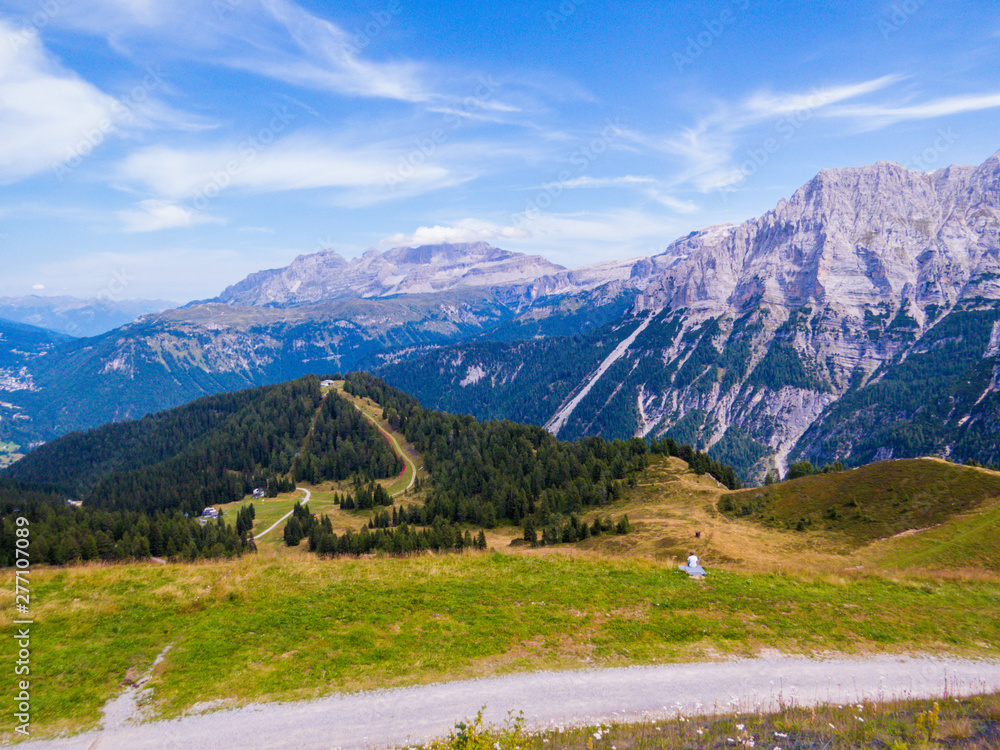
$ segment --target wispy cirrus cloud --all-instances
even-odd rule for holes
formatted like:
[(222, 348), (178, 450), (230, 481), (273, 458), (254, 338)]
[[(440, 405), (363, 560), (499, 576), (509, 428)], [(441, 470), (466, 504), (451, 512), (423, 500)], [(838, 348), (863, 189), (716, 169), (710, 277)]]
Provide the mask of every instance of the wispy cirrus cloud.
[[(126, 57), (141, 55), (164, 61), (177, 59), (190, 60), (245, 71), (301, 87), (347, 95), (415, 102), (427, 102), (435, 96), (428, 83), (431, 78), (424, 64), (411, 61), (378, 61), (367, 58), (357, 31), (350, 31), (321, 17), (288, 0), (92, 0), (84, 5), (62, 4), (46, 23), (66, 27), (103, 37)], [(28, 14), (37, 9), (37, 0), (12, 0)], [(384, 11), (380, 29), (391, 28), (395, 14)]]
[[(259, 8), (263, 19), (272, 22), (257, 27), (260, 31), (254, 40), (259, 54), (248, 55), (232, 54), (221, 58), (225, 64), (300, 86), (330, 90), (342, 94), (393, 99), (409, 102), (424, 102), (434, 98), (425, 81), (425, 67), (415, 62), (375, 62), (364, 57), (354, 34), (327, 20), (320, 18), (288, 0), (260, 0)], [(391, 25), (393, 16), (389, 11), (384, 11), (385, 25)]]
[[(681, 163), (668, 184), (669, 189), (691, 188), (700, 192), (707, 192), (739, 183), (745, 176), (739, 165), (741, 160), (737, 155), (750, 148), (759, 147), (769, 139), (778, 144), (795, 137), (808, 120), (850, 129), (837, 131), (842, 135), (883, 129), (904, 121), (924, 120), (1000, 107), (1000, 93), (970, 94), (913, 101), (913, 96), (889, 96), (893, 87), (906, 79), (904, 75), (892, 74), (854, 83), (831, 86), (816, 86), (804, 91), (790, 92), (757, 91), (736, 102), (717, 101), (710, 113), (697, 119), (694, 124), (665, 135), (653, 135), (627, 130), (624, 136), (646, 149), (675, 157)], [(879, 101), (871, 100), (876, 94)]]
[(627, 175), (615, 177), (594, 177), (585, 175), (564, 181), (541, 186), (542, 189), (625, 189), (637, 192), (646, 198), (679, 213), (691, 214), (700, 210), (697, 204), (689, 200), (682, 200), (672, 195), (665, 187), (662, 181), (650, 176)]
[[(334, 144), (329, 139), (303, 133), (296, 133), (268, 144), (249, 138), (234, 144), (185, 148), (153, 146), (132, 152), (116, 168), (116, 179), (126, 184), (137, 185), (163, 199), (175, 201), (201, 197), (213, 198), (224, 190), (237, 189), (263, 193), (322, 188), (372, 190), (389, 195), (385, 175), (397, 167), (400, 152), (399, 146)], [(429, 189), (452, 178), (450, 170), (442, 163), (417, 165), (406, 182), (411, 191)]]
[(941, 98), (913, 104), (864, 104), (835, 107), (824, 113), (824, 116), (842, 118), (853, 120), (863, 129), (870, 130), (881, 129), (904, 121), (923, 120), (996, 108), (1000, 107), (1000, 93), (965, 95)]

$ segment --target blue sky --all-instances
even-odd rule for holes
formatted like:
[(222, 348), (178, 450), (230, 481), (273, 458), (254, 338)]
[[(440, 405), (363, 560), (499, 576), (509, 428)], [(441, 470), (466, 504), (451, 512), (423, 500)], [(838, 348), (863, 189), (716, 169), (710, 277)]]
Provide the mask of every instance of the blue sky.
[(210, 297), (252, 271), (285, 265), (297, 255), (330, 247), (351, 258), (371, 247), (481, 240), (573, 267), (602, 260), (656, 254), (677, 237), (715, 222), (739, 222), (765, 212), (821, 170), (891, 160), (925, 172), (954, 163), (980, 163), (1000, 148), (1000, 15), (997, 2), (857, 2), (789, 3), (737, 0), (705, 3), (531, 0), (500, 4), (399, 0), (346, 0), (332, 5), (314, 0), (0, 0), (0, 297), (36, 294), (189, 300)]

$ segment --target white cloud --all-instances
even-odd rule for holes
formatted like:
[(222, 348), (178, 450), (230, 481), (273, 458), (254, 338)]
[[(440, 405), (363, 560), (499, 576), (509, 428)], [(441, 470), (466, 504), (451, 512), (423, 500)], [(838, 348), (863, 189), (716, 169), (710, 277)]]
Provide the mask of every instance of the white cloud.
[(551, 183), (541, 188), (568, 189), (624, 188), (635, 190), (649, 199), (677, 212), (687, 214), (697, 212), (700, 207), (691, 201), (681, 200), (667, 193), (663, 192), (660, 181), (652, 177), (628, 175), (609, 178), (597, 178), (585, 175), (558, 183)]
[(586, 188), (634, 187), (656, 185), (658, 181), (654, 178), (629, 175), (611, 178), (597, 178), (584, 175), (557, 184), (565, 189)]
[(779, 94), (768, 92), (756, 92), (743, 102), (738, 115), (750, 123), (796, 113), (814, 110), (871, 93), (903, 80), (903, 76), (892, 74), (859, 83), (825, 87), (815, 87), (806, 92)]
[(308, 12), (287, 0), (259, 0), (264, 14), (281, 28), (283, 38), (278, 39), (271, 35), (262, 35), (252, 40), (265, 54), (224, 56), (221, 61), (234, 67), (248, 70), (296, 85), (334, 91), (344, 94), (392, 99), (414, 102), (426, 101), (432, 97), (422, 81), (422, 66), (409, 62), (376, 62), (364, 59), (361, 54), (373, 36), (381, 33), (395, 22), (394, 13), (385, 9), (373, 28), (375, 32), (371, 34), (362, 29), (359, 34), (352, 34), (335, 25)]
[(973, 94), (943, 98), (910, 105), (859, 105), (834, 107), (824, 114), (828, 117), (849, 118), (857, 121), (863, 129), (869, 130), (880, 129), (902, 121), (921, 120), (978, 111), (1000, 107), (1000, 93), (977, 95)]
[(469, 218), (447, 225), (420, 227), (411, 234), (398, 233), (382, 239), (378, 244), (382, 247), (415, 246), (431, 244), (485, 241), (506, 248), (512, 245), (520, 252), (540, 255), (554, 262), (571, 268), (614, 259), (624, 259), (661, 252), (685, 228), (682, 224), (646, 211), (624, 209), (603, 212), (548, 213), (542, 212), (513, 216), (509, 225)]
[(448, 243), (492, 242), (499, 240), (522, 240), (530, 237), (530, 233), (522, 228), (510, 226), (501, 226), (488, 222), (471, 219), (465, 219), (452, 226), (420, 227), (411, 234), (398, 233), (380, 240), (379, 245), (385, 247), (410, 247)]
[(364, 50), (377, 36), (389, 34), (398, 23), (399, 3), (391, 3), (379, 13), (373, 24), (352, 33), (286, 0), (91, 0), (83, 4), (64, 3), (47, 23), (66, 26), (106, 38), (111, 45), (129, 57), (139, 47), (158, 60), (181, 58), (248, 71), (298, 86), (357, 96), (416, 102), (428, 101), (434, 96), (425, 84), (425, 67), (415, 62), (384, 62), (365, 59)]
[[(406, 155), (391, 147), (334, 145), (323, 139), (299, 134), (265, 144), (255, 135), (229, 147), (210, 147), (183, 149), (155, 146), (139, 150), (129, 155), (118, 167), (118, 179), (143, 185), (161, 197), (173, 200), (194, 199), (199, 202), (210, 200), (224, 190), (238, 188), (261, 192), (271, 192), (317, 188), (354, 188), (377, 189), (378, 193), (391, 194), (392, 180), (399, 176), (400, 160)], [(412, 189), (429, 187), (449, 179), (449, 169), (441, 164), (419, 163), (399, 179)]]
[(44, 49), (37, 34), (29, 29), (19, 29), (0, 19), (0, 164), (0, 182), (10, 182), (85, 158), (113, 133), (122, 113), (116, 101), (76, 75), (60, 67)]
[(174, 228), (186, 228), (209, 223), (222, 223), (222, 220), (175, 204), (168, 201), (150, 199), (139, 202), (136, 210), (120, 211), (117, 216), (122, 220), (124, 232), (133, 233), (142, 233)]
[[(782, 93), (758, 91), (735, 103), (718, 103), (710, 114), (699, 119), (695, 124), (664, 137), (651, 136), (627, 130), (623, 136), (645, 148), (678, 157), (682, 166), (670, 183), (670, 187), (690, 186), (703, 193), (740, 183), (745, 177), (738, 164), (737, 152), (761, 147), (768, 139), (779, 145), (797, 135), (811, 119), (847, 122), (854, 132), (881, 129), (905, 120), (920, 120), (1000, 107), (1000, 93), (974, 94), (933, 99), (917, 103), (891, 103), (885, 90), (906, 79), (903, 75), (891, 74), (860, 82), (835, 86), (813, 87), (806, 91)], [(877, 92), (881, 92), (879, 103), (854, 102)]]

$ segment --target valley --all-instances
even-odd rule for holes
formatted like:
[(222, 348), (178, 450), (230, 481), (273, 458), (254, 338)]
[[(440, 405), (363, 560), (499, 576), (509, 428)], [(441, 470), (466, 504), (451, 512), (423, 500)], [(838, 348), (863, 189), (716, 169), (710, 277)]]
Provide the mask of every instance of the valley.
[(888, 162), (822, 171), (771, 210), (739, 225), (713, 225), (674, 240), (656, 255), (570, 269), (481, 242), (373, 249), (349, 261), (330, 249), (300, 256), (287, 266), (251, 274), (216, 297), (146, 316), (97, 337), (45, 342), (43, 357), (0, 339), (0, 368), (0, 439), (30, 447), (76, 429), (138, 417), (206, 395), (335, 371), (367, 370), (414, 395), (431, 408), (548, 426), (562, 437), (670, 438), (708, 451), (750, 485), (801, 460), (858, 466), (878, 460), (935, 455), (958, 462), (1000, 463), (993, 427), (1000, 418), (1000, 153), (979, 164), (919, 173)]

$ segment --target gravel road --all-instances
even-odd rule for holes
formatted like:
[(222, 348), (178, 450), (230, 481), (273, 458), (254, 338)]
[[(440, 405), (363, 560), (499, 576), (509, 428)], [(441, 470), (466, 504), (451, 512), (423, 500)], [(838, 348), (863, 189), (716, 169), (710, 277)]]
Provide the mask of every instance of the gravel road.
[(457, 721), (472, 717), (485, 704), (485, 719), (501, 725), (509, 711), (523, 711), (529, 728), (591, 724), (704, 713), (776, 709), (779, 705), (857, 702), (866, 699), (938, 697), (1000, 690), (1000, 660), (981, 661), (925, 657), (832, 658), (823, 660), (775, 657), (720, 662), (566, 672), (544, 672), (334, 696), (305, 702), (257, 704), (237, 709), (188, 716), (178, 720), (141, 724), (109, 722), (106, 730), (68, 738), (22, 743), (19, 748), (74, 750), (221, 750), (337, 748), (347, 750), (404, 746), (448, 733)]

